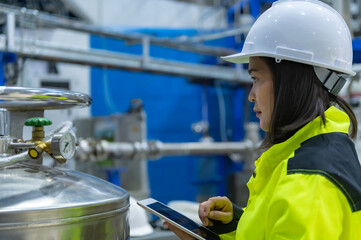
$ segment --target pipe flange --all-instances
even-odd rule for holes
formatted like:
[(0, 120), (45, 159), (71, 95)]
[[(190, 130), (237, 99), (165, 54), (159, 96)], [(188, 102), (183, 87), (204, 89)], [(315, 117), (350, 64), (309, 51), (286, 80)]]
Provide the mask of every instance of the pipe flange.
[(159, 141), (149, 141), (148, 144), (149, 151), (148, 154), (148, 158), (152, 160), (156, 160), (162, 157), (161, 151), (163, 143)]

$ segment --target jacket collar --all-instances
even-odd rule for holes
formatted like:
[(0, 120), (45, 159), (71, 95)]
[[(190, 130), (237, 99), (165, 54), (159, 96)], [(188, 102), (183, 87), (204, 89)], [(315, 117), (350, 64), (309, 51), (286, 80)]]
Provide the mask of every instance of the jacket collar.
[(303, 142), (315, 136), (322, 134), (336, 132), (348, 133), (350, 123), (348, 115), (342, 111), (333, 106), (325, 111), (326, 125), (324, 125), (320, 116), (316, 118), (307, 124), (288, 139), (282, 143), (276, 144), (271, 147), (261, 155), (261, 156), (255, 163), (256, 167), (260, 170), (262, 169), (263, 174), (267, 172), (271, 172), (282, 160), (287, 159), (292, 156), (295, 150), (300, 147)]

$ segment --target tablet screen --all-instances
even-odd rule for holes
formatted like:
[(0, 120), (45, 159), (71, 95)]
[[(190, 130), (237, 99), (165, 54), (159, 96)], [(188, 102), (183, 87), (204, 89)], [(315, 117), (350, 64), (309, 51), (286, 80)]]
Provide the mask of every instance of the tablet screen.
[(201, 226), (190, 219), (181, 214), (166, 206), (158, 202), (156, 202), (148, 205), (147, 206), (152, 209), (158, 212), (166, 217), (182, 226), (187, 229), (199, 235), (208, 240), (220, 240), (219, 236), (202, 226)]

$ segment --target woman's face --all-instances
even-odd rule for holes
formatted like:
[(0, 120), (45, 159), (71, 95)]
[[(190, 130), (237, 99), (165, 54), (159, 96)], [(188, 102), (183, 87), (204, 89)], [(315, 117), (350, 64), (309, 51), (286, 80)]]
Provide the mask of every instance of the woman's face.
[(260, 128), (265, 131), (268, 132), (270, 128), (271, 120), (272, 112), (273, 114), (274, 98), (273, 83), (271, 71), (265, 62), (261, 57), (250, 57), (249, 66), (248, 70), (251, 77), (253, 81), (253, 85), (250, 94), (249, 92), (248, 100), (255, 103), (253, 110), (256, 114), (256, 115), (260, 120)]

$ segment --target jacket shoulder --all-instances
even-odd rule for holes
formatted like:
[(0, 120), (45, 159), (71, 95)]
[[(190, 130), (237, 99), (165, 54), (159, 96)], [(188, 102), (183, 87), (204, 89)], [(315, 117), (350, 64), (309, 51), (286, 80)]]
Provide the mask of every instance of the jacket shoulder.
[(322, 175), (334, 184), (344, 194), (350, 205), (352, 212), (361, 211), (361, 168), (354, 145), (350, 138), (345, 133), (328, 133), (315, 136), (302, 143), (300, 148), (295, 151), (294, 157), (288, 160), (287, 169), (287, 175), (299, 173), (302, 174), (313, 174)]

